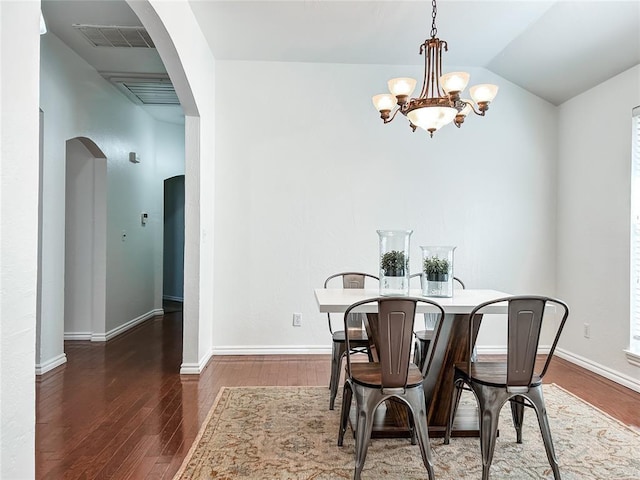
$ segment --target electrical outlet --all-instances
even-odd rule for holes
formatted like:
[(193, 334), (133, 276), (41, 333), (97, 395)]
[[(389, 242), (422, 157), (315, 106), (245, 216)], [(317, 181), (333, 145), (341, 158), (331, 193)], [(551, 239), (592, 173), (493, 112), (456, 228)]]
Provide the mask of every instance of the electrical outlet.
[(302, 325), (301, 314), (302, 313), (294, 313), (293, 316), (293, 326), (295, 327), (299, 327)]
[(584, 338), (590, 339), (590, 324), (586, 323), (583, 326), (583, 332)]

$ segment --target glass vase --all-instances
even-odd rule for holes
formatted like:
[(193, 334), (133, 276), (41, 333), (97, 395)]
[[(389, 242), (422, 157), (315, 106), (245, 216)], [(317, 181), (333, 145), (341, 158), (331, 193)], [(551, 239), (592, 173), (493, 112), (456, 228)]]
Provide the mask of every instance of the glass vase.
[(422, 287), (424, 296), (433, 297), (453, 297), (453, 279), (454, 251), (456, 247), (446, 246), (421, 246), (422, 254)]
[(379, 272), (380, 284), (380, 295), (385, 296), (405, 296), (409, 295), (409, 277), (410, 279), (409, 267), (410, 236), (413, 230), (378, 230), (379, 240), (379, 256), (380, 268)]

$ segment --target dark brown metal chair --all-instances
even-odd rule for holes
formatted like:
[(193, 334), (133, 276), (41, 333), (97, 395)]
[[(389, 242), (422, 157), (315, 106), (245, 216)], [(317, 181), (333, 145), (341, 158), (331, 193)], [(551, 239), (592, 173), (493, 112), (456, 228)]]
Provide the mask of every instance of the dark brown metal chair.
[[(330, 398), (329, 409), (333, 410), (339, 384), (342, 362), (346, 351), (345, 330), (340, 330), (334, 331), (332, 325), (330, 312), (327, 314), (329, 330), (332, 336), (332, 357), (330, 383)], [(369, 355), (369, 342), (363, 322), (363, 315), (359, 313), (355, 314), (349, 316), (348, 328), (351, 333), (351, 343), (352, 353), (364, 353)], [(324, 283), (324, 288), (328, 288), (329, 283), (334, 279), (341, 278), (342, 282), (342, 288), (365, 288), (365, 279), (368, 278), (379, 282), (378, 277), (366, 273), (358, 272), (342, 272), (329, 276)]]
[[(355, 461), (354, 480), (360, 479), (366, 456), (373, 425), (375, 411), (382, 402), (394, 398), (407, 405), (410, 411), (410, 426), (412, 430), (412, 437), (417, 436), (423, 461), (430, 480), (434, 480), (434, 472), (428, 433), (426, 404), (423, 387), (424, 374), (429, 366), (421, 371), (411, 360), (410, 355), (417, 302), (430, 304), (433, 310), (442, 318), (445, 314), (443, 308), (432, 300), (412, 297), (377, 297), (354, 303), (346, 310), (344, 320), (346, 329), (350, 313), (355, 309), (366, 304), (377, 303), (378, 314), (366, 317), (365, 325), (373, 344), (371, 348), (375, 354), (373, 362), (352, 362), (350, 353), (351, 337), (347, 334), (346, 375), (343, 393), (340, 428), (338, 438), (338, 446), (342, 446), (345, 432), (348, 425), (352, 400), (354, 396), (356, 405), (355, 446)], [(433, 343), (437, 341), (443, 321), (438, 321), (434, 332)]]
[[(433, 317), (433, 314), (424, 314), (424, 329), (413, 332), (415, 336), (414, 351), (414, 362), (421, 370), (424, 364), (432, 337), (435, 325)], [(464, 282), (457, 277), (454, 277), (454, 284), (459, 285), (462, 289), (466, 288)], [(422, 288), (423, 277), (421, 273), (411, 274), (410, 278), (420, 277), (421, 286)]]
[[(561, 300), (543, 296), (513, 296), (486, 302), (475, 307), (469, 316), (470, 328), (469, 343), (470, 347), (468, 361), (455, 365), (454, 382), (454, 389), (448, 425), (445, 434), (445, 444), (449, 443), (454, 418), (462, 390), (466, 385), (475, 394), (479, 407), (480, 441), (483, 469), (482, 480), (488, 480), (496, 441), (498, 423), (500, 411), (506, 402), (510, 402), (513, 420), (516, 431), (517, 443), (522, 443), (522, 424), (524, 413), (524, 407), (532, 407), (536, 412), (546, 452), (555, 480), (561, 479), (557, 458), (554, 449), (543, 397), (542, 379), (546, 372), (569, 313), (568, 306)], [(508, 302), (508, 312), (506, 318), (508, 331), (506, 361), (475, 361), (472, 354), (475, 340), (484, 313), (488, 313), (488, 308), (500, 302)], [(536, 373), (535, 365), (540, 334), (547, 305), (553, 305), (563, 313), (562, 318), (557, 328), (554, 340), (540, 373)]]

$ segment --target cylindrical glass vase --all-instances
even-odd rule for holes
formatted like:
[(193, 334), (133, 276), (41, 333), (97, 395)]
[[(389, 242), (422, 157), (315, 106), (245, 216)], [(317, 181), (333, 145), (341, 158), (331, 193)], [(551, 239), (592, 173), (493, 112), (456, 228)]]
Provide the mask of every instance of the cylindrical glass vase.
[(409, 266), (410, 237), (413, 230), (378, 230), (379, 240), (379, 261), (380, 269), (379, 273), (380, 281), (380, 295), (387, 296), (405, 296), (409, 295), (409, 281), (410, 277)]
[(424, 296), (433, 297), (453, 297), (453, 277), (454, 251), (456, 247), (444, 246), (421, 246), (422, 254), (422, 287)]

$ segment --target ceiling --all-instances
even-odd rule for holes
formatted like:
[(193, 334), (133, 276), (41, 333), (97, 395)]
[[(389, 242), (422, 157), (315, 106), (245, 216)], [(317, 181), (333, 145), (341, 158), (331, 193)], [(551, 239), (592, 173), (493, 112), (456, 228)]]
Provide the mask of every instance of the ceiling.
[[(448, 71), (457, 66), (484, 67), (556, 105), (561, 103), (640, 62), (640, 0), (529, 1), (523, 0), (482, 1), (440, 0), (437, 5), (437, 37), (447, 41), (450, 50), (443, 55), (443, 70)], [(216, 59), (299, 62), (422, 65), (423, 59), (418, 52), (419, 45), (431, 34), (431, 1), (330, 1), (326, 0), (248, 1), (190, 0), (190, 4)], [(166, 72), (156, 49), (94, 47), (71, 25), (79, 24), (135, 26), (141, 23), (124, 0), (43, 0), (42, 9), (48, 29), (99, 71), (135, 74), (157, 74)], [(183, 114), (178, 107), (156, 106), (151, 113), (173, 122)]]

